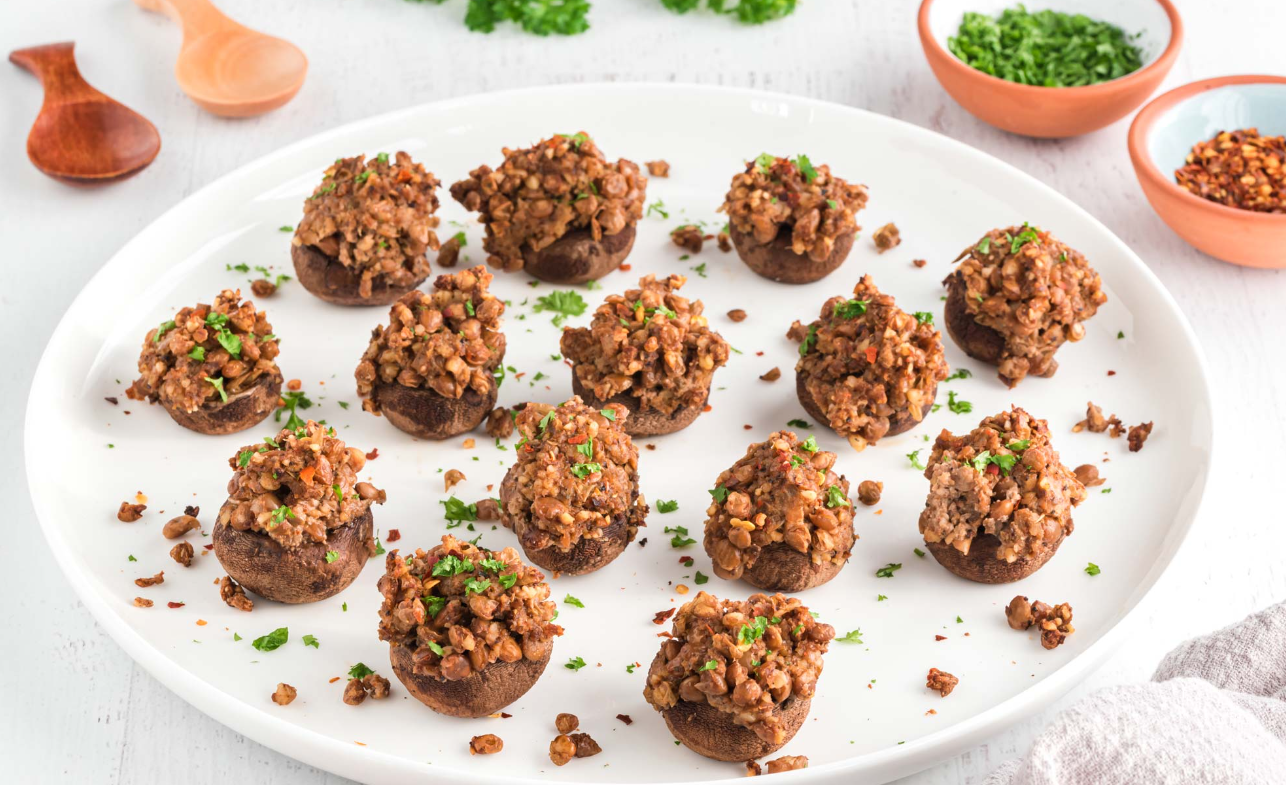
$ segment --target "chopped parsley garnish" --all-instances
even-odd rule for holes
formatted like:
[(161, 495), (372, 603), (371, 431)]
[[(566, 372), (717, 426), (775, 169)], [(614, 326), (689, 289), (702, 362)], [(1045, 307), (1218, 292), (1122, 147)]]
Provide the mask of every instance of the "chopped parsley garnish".
[(319, 649), (319, 642), (317, 638), (310, 634), (306, 634), (302, 637), (302, 641), (305, 646), (310, 646), (316, 649)]
[(739, 629), (737, 635), (738, 643), (742, 645), (750, 644), (762, 637), (769, 625), (778, 623), (782, 620), (776, 617), (771, 618), (760, 616), (755, 616), (751, 623), (742, 625)]
[(312, 407), (313, 403), (302, 391), (287, 391), (280, 394), (284, 404), (275, 412), (274, 422), (280, 423), (282, 414), (289, 413), (285, 427), (291, 431), (306, 426), (305, 420), (300, 418), (297, 413), (298, 410), (305, 410)]
[(486, 591), (491, 585), (490, 579), (484, 578), (475, 578), (467, 580), (465, 584), (466, 593), (480, 594)]
[(288, 518), (294, 518), (296, 517), (291, 508), (283, 505), (278, 507), (271, 512), (271, 521), (275, 524), (283, 523)]
[(201, 362), (205, 362), (205, 349), (199, 345), (193, 347), (193, 349), (189, 352), (188, 357), (196, 361)]
[(564, 664), (564, 667), (570, 670), (577, 671), (582, 668), (586, 667), (586, 663), (582, 657), (578, 656), (573, 658), (569, 658), (568, 662)]
[(913, 549), (913, 551), (917, 557), (922, 558), (926, 557), (926, 553), (922, 548), (917, 547)]
[(285, 644), (288, 640), (288, 627), (281, 627), (270, 633), (256, 639), (252, 642), (252, 646), (257, 650), (264, 652), (269, 652), (274, 650)]
[(432, 577), (450, 577), (472, 572), (474, 569), (474, 564), (453, 554), (449, 554), (435, 563), (431, 570)]
[(454, 528), (464, 522), (477, 521), (477, 503), (466, 504), (453, 495), (447, 500), (439, 502), (444, 505), (444, 517), (452, 525), (447, 528)]
[(1098, 565), (1090, 561), (1084, 571), (1091, 576), (1095, 576), (1099, 575), (1101, 571)]
[(435, 654), (439, 656), (444, 656), (444, 651), (443, 647), (439, 644), (431, 640), (426, 642), (430, 650)]
[(914, 316), (919, 324), (928, 324), (932, 325), (934, 321), (934, 316), (931, 312), (921, 311), (916, 311)]
[(816, 170), (811, 163), (807, 155), (800, 154), (795, 158), (794, 162), (799, 169), (804, 178), (807, 183), (811, 183), (817, 178), (818, 174)]
[(1011, 239), (1011, 243), (1010, 254), (1015, 253), (1024, 245), (1029, 242), (1033, 242), (1039, 239), (1036, 229), (1032, 227), (1026, 222), (1024, 222), (1022, 231), (1016, 236)]
[(808, 429), (812, 427), (810, 423), (804, 420), (796, 418), (789, 420), (786, 425), (792, 427)]
[(877, 594), (877, 602), (881, 601), (885, 601), (888, 599), (887, 595), (879, 594)]
[(777, 158), (767, 153), (761, 153), (755, 160), (756, 167), (763, 173), (767, 173), (776, 162)]
[(427, 595), (422, 598), (426, 606), (427, 612), (432, 619), (437, 616), (447, 604), (446, 598), (434, 595)]
[(657, 511), (660, 513), (668, 513), (676, 511), (678, 509), (679, 505), (677, 500), (658, 500), (657, 505)]
[(798, 354), (802, 357), (807, 354), (812, 345), (816, 343), (817, 325), (810, 325), (807, 335), (801, 343)]
[(349, 679), (361, 679), (375, 672), (360, 661), (349, 669), (348, 673)]
[[(733, 6), (725, 0), (706, 0), (707, 9), (716, 13), (735, 16), (742, 24), (761, 24), (785, 17), (795, 11), (797, 0), (742, 0)], [(675, 13), (682, 14), (697, 8), (701, 5), (701, 0), (661, 0), (662, 5)]]
[(669, 219), (669, 214), (665, 207), (663, 200), (658, 199), (647, 206), (645, 216), (651, 216), (654, 212), (659, 215), (662, 219)]
[(843, 490), (838, 485), (830, 485), (827, 490), (827, 497), (826, 506), (830, 508), (851, 506), (851, 503), (846, 496)]
[(609, 408), (605, 408), (600, 410), (599, 414), (609, 421), (616, 421), (616, 414), (615, 410)]
[(1017, 456), (1010, 454), (993, 454), (989, 451), (983, 451), (976, 456), (970, 463), (976, 471), (983, 472), (986, 468), (988, 464), (993, 464), (999, 467), (1000, 471), (1006, 476), (1009, 474), (1017, 460)]
[(957, 400), (955, 391), (948, 391), (948, 407), (951, 412), (958, 414), (968, 413), (972, 411), (972, 403), (968, 401)]
[(697, 669), (698, 672), (717, 670), (719, 664), (717, 660), (712, 659), (705, 662), (702, 666)]
[(985, 255), (985, 254), (989, 253), (991, 242), (990, 236), (984, 236), (976, 247), (977, 252)]
[(814, 435), (810, 435), (805, 441), (800, 444), (800, 448), (811, 453), (816, 453), (819, 448)]
[(695, 272), (701, 277), (704, 278), (708, 277), (707, 274), (707, 264), (703, 262), (691, 268)]
[(570, 316), (579, 316), (585, 312), (587, 305), (579, 293), (573, 290), (557, 290), (538, 298), (532, 309), (536, 312), (550, 311), (555, 313), (552, 323), (556, 326), (561, 326), (564, 320)]
[(836, 637), (834, 641), (841, 643), (848, 643), (863, 644), (860, 628), (857, 628), (840, 637)]
[(588, 476), (601, 472), (602, 468), (600, 464), (595, 462), (577, 463), (571, 467), (571, 472), (578, 478), (583, 479)]
[(1123, 331), (1118, 331), (1117, 335), (1117, 339), (1120, 340), (1125, 338), (1125, 335)]
[(709, 491), (710, 495), (714, 498), (714, 500), (721, 503), (725, 501), (728, 495), (728, 491), (724, 486), (720, 485)]
[(487, 558), (479, 561), (477, 567), (481, 570), (494, 573), (498, 573), (507, 568), (507, 564), (502, 560), (491, 558)]
[(923, 471), (926, 467), (919, 459), (920, 448), (907, 454), (906, 456), (909, 460), (914, 469)]
[[(503, 589), (511, 589), (516, 582), (518, 577), (516, 573), (511, 573), (498, 576), (497, 580)], [(476, 540), (480, 538), (481, 535), (473, 541), (476, 545)]]
[(853, 319), (866, 313), (870, 300), (862, 300), (854, 298), (836, 305), (833, 311), (834, 318)]
[(583, 602), (577, 598), (567, 593), (562, 603), (583, 609), (585, 606)]
[(838, 204), (835, 200), (831, 199), (827, 199), (826, 202), (827, 206), (832, 210), (838, 209)]
[(958, 379), (972, 378), (972, 373), (969, 369), (963, 368), (959, 368), (947, 377), (944, 381), (949, 382)]
[(339, 552), (334, 550), (328, 550), (325, 555), (325, 559), (328, 564), (333, 563), (339, 558)]
[(703, 585), (708, 582), (709, 578), (710, 577), (697, 570), (694, 576), (694, 583), (698, 585)]
[(224, 378), (216, 378), (207, 376), (203, 378), (215, 388), (219, 395), (222, 402), (227, 403), (228, 397), (224, 388)]
[(1008, 449), (1018, 452), (1024, 451), (1030, 446), (1030, 439), (1023, 439), (1021, 440), (1011, 440), (1007, 445)]
[(168, 320), (159, 325), (154, 336), (154, 343), (159, 343), (164, 335), (171, 329), (175, 328), (176, 324), (175, 320)]
[(630, 674), (634, 673), (637, 666), (634, 662), (626, 665), (626, 672)]
[(902, 568), (902, 563), (889, 563), (876, 571), (875, 576), (879, 578), (889, 578), (893, 577), (894, 572)]
[(593, 437), (588, 437), (587, 441), (577, 446), (576, 451), (580, 454), (588, 458), (593, 458), (594, 453), (593, 446)]
[(665, 527), (663, 531), (673, 535), (670, 541), (673, 548), (682, 548), (690, 545), (695, 544), (696, 540), (688, 537), (689, 532), (687, 528), (682, 526)]

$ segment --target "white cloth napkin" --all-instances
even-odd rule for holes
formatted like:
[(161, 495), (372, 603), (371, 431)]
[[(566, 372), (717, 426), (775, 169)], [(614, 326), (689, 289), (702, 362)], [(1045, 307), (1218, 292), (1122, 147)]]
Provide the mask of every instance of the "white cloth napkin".
[(1088, 696), (1060, 715), (1037, 737), (1025, 759), (1005, 763), (987, 779), (985, 785), (1136, 785), (1142, 783), (1233, 785), (1286, 783), (1286, 603), (1281, 603), (1217, 632), (1185, 642), (1166, 656), (1148, 684), (1109, 687)]

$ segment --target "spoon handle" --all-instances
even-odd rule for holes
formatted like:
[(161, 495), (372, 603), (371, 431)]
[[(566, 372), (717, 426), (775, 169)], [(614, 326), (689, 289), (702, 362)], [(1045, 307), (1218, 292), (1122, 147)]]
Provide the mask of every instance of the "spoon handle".
[(237, 28), (242, 26), (225, 15), (209, 0), (134, 0), (135, 4), (146, 10), (165, 14), (179, 23), (183, 30), (185, 43), (198, 39), (212, 32), (228, 28)]
[(9, 56), (10, 61), (37, 76), (43, 87), (47, 98), (54, 96), (62, 98), (97, 95), (98, 91), (91, 87), (82, 77), (75, 62), (73, 41), (56, 43), (12, 51)]

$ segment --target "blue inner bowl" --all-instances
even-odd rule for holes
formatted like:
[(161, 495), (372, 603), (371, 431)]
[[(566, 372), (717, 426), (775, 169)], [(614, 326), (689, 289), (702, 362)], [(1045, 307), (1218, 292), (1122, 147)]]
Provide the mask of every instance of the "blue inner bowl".
[(1261, 135), (1273, 136), (1286, 134), (1286, 84), (1238, 84), (1224, 86), (1197, 94), (1181, 102), (1162, 115), (1154, 124), (1146, 144), (1148, 153), (1157, 168), (1168, 177), (1185, 163), (1185, 158), (1195, 144), (1213, 137), (1220, 132), (1256, 127)]

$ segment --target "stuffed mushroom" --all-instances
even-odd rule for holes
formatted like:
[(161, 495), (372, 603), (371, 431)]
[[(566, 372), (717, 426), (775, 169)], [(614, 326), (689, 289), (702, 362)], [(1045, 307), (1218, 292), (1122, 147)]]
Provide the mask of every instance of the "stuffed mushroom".
[(520, 698), (535, 684), (550, 660), (554, 639), (564, 631), (552, 621), (558, 614), (543, 573), (522, 563), (514, 548), (491, 551), (447, 535), (429, 551), (419, 549), (403, 557), (396, 549), (386, 555), (386, 571), (377, 584), (384, 599), (380, 608), (379, 638), (389, 643), (390, 659), (395, 674), (413, 696), (435, 711), (455, 717), (483, 717), (496, 712)]
[(819, 448), (813, 435), (802, 441), (793, 432), (781, 431), (771, 434), (766, 441), (751, 445), (744, 456), (718, 476), (706, 515), (704, 548), (712, 560), (715, 574), (730, 581), (740, 578), (758, 588), (773, 591), (799, 592), (827, 582), (847, 563), (855, 537), (848, 481), (833, 471), (837, 455)]
[(596, 571), (616, 559), (645, 523), (648, 507), (638, 488), (638, 450), (622, 426), (630, 415), (625, 407), (614, 402), (600, 409), (585, 405), (577, 396), (560, 405), (527, 404), (517, 416), (516, 426), (523, 436), (516, 448), (517, 458), (501, 483), (499, 504), (502, 523), (516, 533), (529, 561), (557, 573), (576, 575)]
[(214, 553), (229, 576), (244, 588), (270, 600), (286, 603), (307, 603), (326, 599), (350, 586), (375, 550), (371, 505), (385, 502), (385, 492), (357, 478), (366, 461), (365, 454), (336, 438), (334, 429), (310, 420), (296, 428), (286, 428), (262, 443), (245, 446), (228, 461), (234, 473), (229, 483), (229, 498), (220, 509), (213, 533)]
[(792, 159), (775, 157), (766, 153), (747, 163), (745, 171), (734, 176), (721, 211), (729, 215), (728, 234), (741, 259), (757, 274), (774, 281), (795, 284), (810, 283), (821, 279), (839, 267), (850, 252), (859, 230), (854, 214), (866, 205), (868, 194), (865, 186), (852, 184), (832, 175), (827, 165), (813, 166), (807, 157), (802, 155)]
[(1054, 355), (1065, 341), (1079, 342), (1085, 335), (1084, 323), (1107, 301), (1100, 277), (1083, 255), (1039, 228), (1026, 225), (993, 230), (956, 258), (960, 265), (943, 282), (947, 289), (945, 316), (947, 331), (959, 347), (973, 358), (997, 366), (999, 378), (1012, 388), (1029, 375), (1051, 377), (1059, 366)]
[(830, 625), (818, 622), (798, 599), (780, 595), (755, 594), (745, 601), (719, 599), (703, 591), (678, 609), (673, 621), (673, 636), (664, 641), (649, 668), (643, 697), (661, 714), (674, 737), (700, 755), (723, 761), (747, 761), (773, 753), (789, 741), (805, 721), (823, 666), (823, 656), (836, 633)]
[(275, 361), (280, 349), (265, 312), (257, 311), (251, 301), (241, 301), (239, 290), (223, 290), (211, 303), (182, 308), (175, 316), (147, 333), (137, 365), (141, 375), (125, 392), (129, 399), (159, 403), (175, 422), (191, 430), (207, 434), (222, 435), (244, 430), (258, 424), (277, 408), (283, 377)]
[(677, 293), (687, 280), (677, 273), (658, 281), (651, 274), (641, 278), (638, 289), (627, 290), (623, 295), (610, 295), (594, 313), (590, 327), (565, 329), (561, 339), (562, 354), (571, 363), (573, 392), (595, 408), (618, 402), (631, 412), (623, 427), (631, 436), (647, 436), (671, 433), (686, 427), (706, 408), (714, 371), (728, 362), (730, 345), (717, 333), (710, 329), (700, 300), (690, 301)]
[(341, 305), (388, 306), (424, 281), (430, 272), (426, 251), (440, 248), (434, 229), (438, 226), (436, 189), (440, 182), (404, 151), (392, 157), (384, 152), (369, 160), (363, 155), (336, 160), (304, 205), (304, 213), (293, 237), (291, 253), (298, 280), (307, 290), (324, 301)]
[(487, 263), (509, 272), (523, 270), (542, 280), (570, 285), (598, 279), (619, 267), (632, 248), (638, 221), (642, 218), (648, 180), (631, 160), (608, 161), (586, 133), (558, 134), (527, 149), (502, 149), (505, 158), (497, 171), (484, 164), (450, 187), (451, 196), (469, 210), (479, 213), (478, 221), (486, 226), (484, 248), (489, 255)]
[(1048, 423), (1017, 407), (984, 419), (974, 431), (959, 437), (944, 430), (936, 440), (924, 474), (931, 484), (925, 507), (919, 518), (919, 529), (935, 559), (955, 575), (982, 583), (1007, 583), (1027, 577), (1050, 560), (1066, 536), (1073, 532), (1072, 509), (1086, 499), (1085, 487), (1061, 461), (1051, 444)]
[(808, 413), (846, 438), (857, 451), (885, 437), (899, 434), (915, 427), (932, 408), (938, 382), (946, 378), (948, 370), (938, 331), (933, 327), (932, 313), (909, 314), (897, 307), (893, 297), (879, 291), (868, 274), (855, 286), (852, 298), (834, 297), (826, 301), (818, 318), (805, 328), (797, 321), (789, 334), (801, 342), (796, 370), (796, 392), (801, 404)]
[(487, 290), (493, 276), (480, 265), (454, 274), (437, 276), (433, 292), (411, 291), (392, 305), (388, 327), (376, 327), (355, 374), (364, 409), (376, 415), (382, 414), (396, 427), (419, 438), (445, 439), (474, 429), (494, 408), (499, 386), (493, 375), (504, 359), (506, 340), (499, 327), (505, 304)]

